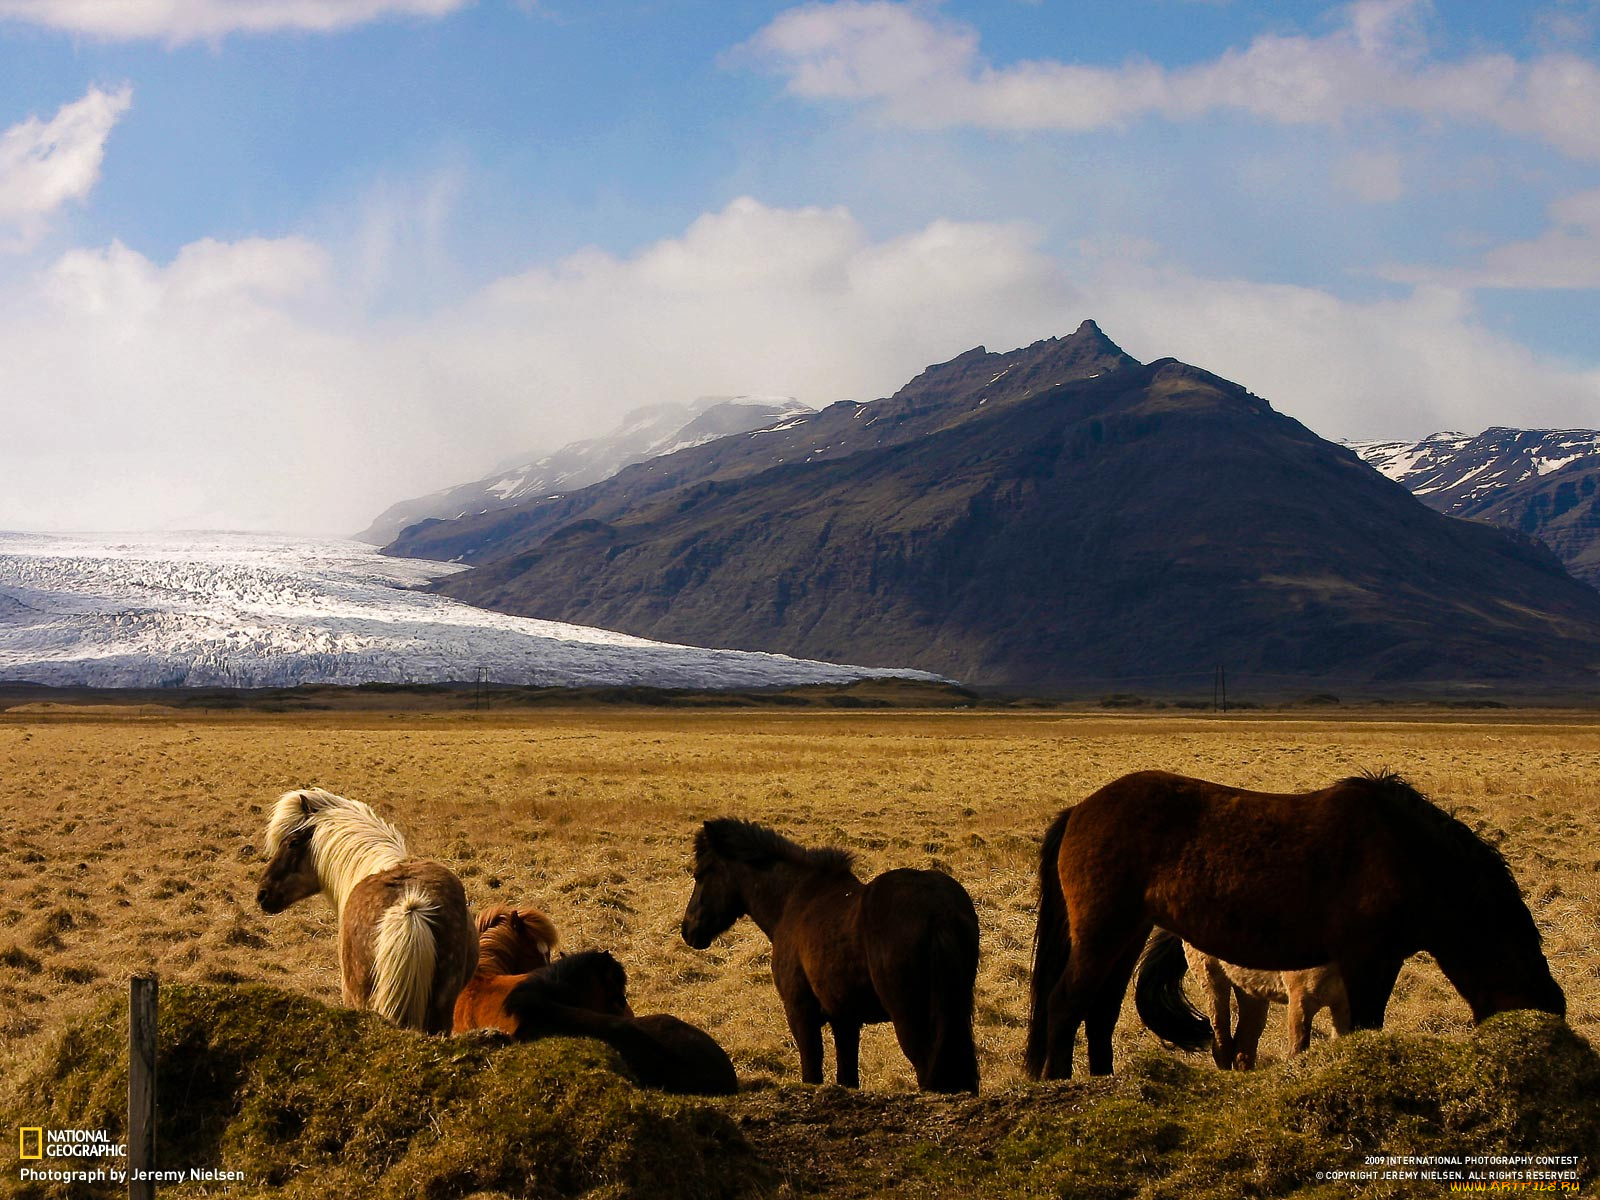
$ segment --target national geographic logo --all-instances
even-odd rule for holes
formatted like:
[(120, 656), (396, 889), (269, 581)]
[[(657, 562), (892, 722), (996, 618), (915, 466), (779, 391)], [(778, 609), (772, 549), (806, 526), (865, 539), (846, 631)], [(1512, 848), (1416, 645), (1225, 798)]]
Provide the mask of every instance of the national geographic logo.
[(109, 1131), (102, 1129), (59, 1129), (44, 1127), (19, 1127), (19, 1159), (26, 1161), (39, 1161), (45, 1159), (125, 1159), (127, 1154), (126, 1144), (112, 1141)]

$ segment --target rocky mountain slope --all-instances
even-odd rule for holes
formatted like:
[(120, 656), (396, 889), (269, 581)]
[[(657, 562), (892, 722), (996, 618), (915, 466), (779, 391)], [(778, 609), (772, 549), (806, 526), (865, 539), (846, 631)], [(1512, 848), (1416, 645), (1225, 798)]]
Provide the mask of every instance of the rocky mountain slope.
[(617, 428), (602, 437), (571, 443), (551, 453), (531, 453), (513, 458), (483, 478), (395, 504), (383, 512), (356, 538), (379, 547), (395, 540), (407, 526), (425, 519), (446, 519), (505, 510), (533, 499), (588, 486), (611, 476), (625, 466), (730, 435), (772, 425), (814, 410), (787, 397), (706, 397), (691, 403), (662, 403), (629, 412)]
[(1441, 432), (1417, 442), (1349, 442), (1350, 447), (1381, 472), (1405, 486), (1430, 507), (1449, 515), (1486, 520), (1538, 538), (1551, 548), (1575, 577), (1600, 589), (1600, 430), (1528, 430), (1494, 427), (1476, 436)]
[(675, 640), (875, 663), (908, 663), (971, 683), (1032, 690), (1170, 687), (1209, 679), (1215, 666), (1280, 690), (1320, 683), (1418, 687), (1436, 683), (1566, 684), (1591, 682), (1600, 663), (1600, 594), (1573, 581), (1541, 546), (1482, 524), (1448, 519), (1239, 386), (1172, 359), (1138, 365), (1087, 321), (1075, 334), (1000, 355), (977, 349), (927, 370), (886, 401), (835, 405), (779, 430), (733, 437), (632, 467), (591, 488), (498, 514), (415, 526), (390, 551), (478, 564), (436, 585), (441, 592), (505, 611), (589, 623)]

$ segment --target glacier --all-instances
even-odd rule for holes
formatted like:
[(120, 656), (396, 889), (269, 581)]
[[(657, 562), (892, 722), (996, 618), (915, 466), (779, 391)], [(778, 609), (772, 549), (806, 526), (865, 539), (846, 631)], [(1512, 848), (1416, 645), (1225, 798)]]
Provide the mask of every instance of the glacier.
[(51, 534), (0, 532), (0, 680), (95, 687), (217, 686), (247, 688), (320, 684), (486, 682), (543, 686), (631, 685), (720, 689), (777, 687), (887, 677), (938, 679), (927, 672), (824, 663), (774, 654), (672, 645), (605, 630), (490, 612), (416, 589), (463, 567), (453, 564), (383, 557), (373, 546), (345, 539), (245, 533)]

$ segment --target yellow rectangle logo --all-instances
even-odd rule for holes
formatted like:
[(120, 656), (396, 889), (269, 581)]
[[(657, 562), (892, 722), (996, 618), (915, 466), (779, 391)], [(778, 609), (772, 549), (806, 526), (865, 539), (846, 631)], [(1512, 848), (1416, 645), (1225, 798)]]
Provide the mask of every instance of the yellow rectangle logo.
[[(21, 1127), (19, 1131), (19, 1157), (24, 1160), (38, 1160), (43, 1158), (43, 1127)], [(30, 1135), (32, 1135), (33, 1149), (31, 1153), (29, 1149)]]

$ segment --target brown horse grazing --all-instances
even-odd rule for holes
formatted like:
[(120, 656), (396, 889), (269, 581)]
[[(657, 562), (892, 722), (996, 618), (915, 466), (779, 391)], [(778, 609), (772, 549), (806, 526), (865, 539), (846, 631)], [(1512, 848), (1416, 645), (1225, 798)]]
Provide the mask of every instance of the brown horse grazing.
[(551, 921), (539, 910), (496, 906), (481, 911), (477, 919), (479, 954), (477, 970), (455, 1001), (453, 1029), (456, 1034), (477, 1028), (494, 1028), (510, 1034), (515, 1032), (514, 1024), (504, 1011), (504, 1000), (529, 972), (547, 967), (559, 937)]
[(642, 1085), (678, 1094), (725, 1095), (738, 1091), (737, 1071), (721, 1046), (701, 1029), (668, 1014), (635, 1017), (626, 997), (626, 975), (622, 966), (606, 951), (588, 951), (560, 958), (546, 968), (527, 974), (505, 998), (504, 1010), (514, 1036), (524, 1041), (558, 1035), (596, 1038), (615, 1048)]
[(747, 913), (772, 942), (772, 974), (799, 1050), (803, 1082), (822, 1082), (822, 1025), (833, 1026), (838, 1084), (859, 1087), (859, 1033), (862, 1025), (892, 1020), (899, 1044), (914, 1068), (920, 1089), (939, 1092), (978, 1091), (978, 1072), (972, 1028), (979, 931), (973, 903), (963, 887), (951, 877), (932, 870), (893, 869), (864, 884), (853, 872), (851, 854), (839, 849), (808, 850), (755, 823), (726, 818), (705, 822), (695, 838), (694, 889), (682, 922), (682, 937), (692, 948), (703, 949)]
[(1156, 771), (1124, 776), (1058, 816), (1047, 831), (1040, 861), (1040, 892), (1026, 1066), (1033, 1078), (1070, 1078), (1076, 1029), (1086, 1022), (1090, 1072), (1111, 1073), (1113, 1025), (1145, 939), (1157, 923), (1219, 958), (1254, 969), (1300, 970), (1333, 963), (1344, 979), (1354, 1028), (1379, 1028), (1400, 967), (1408, 955), (1427, 950), (1479, 1020), (1508, 1009), (1531, 1008), (1565, 1016), (1565, 1000), (1541, 951), (1541, 936), (1501, 855), (1393, 774), (1349, 778), (1319, 791), (1293, 795), (1256, 793)]
[[(1145, 1025), (1165, 1040), (1189, 1051), (1211, 1047), (1214, 1062), (1222, 1069), (1253, 1070), (1272, 1001), (1286, 1005), (1290, 1055), (1304, 1052), (1309, 1046), (1312, 1021), (1319, 1010), (1328, 1007), (1337, 1037), (1351, 1032), (1349, 1003), (1338, 969), (1331, 964), (1305, 970), (1280, 972), (1249, 969), (1225, 962), (1186, 943), (1168, 930), (1156, 929), (1143, 950), (1134, 977), (1135, 1006)], [(1204, 986), (1209, 1016), (1200, 1014), (1182, 993), (1182, 977), (1191, 970)], [(1238, 1024), (1233, 1025), (1231, 1010), (1237, 1004)]]
[(338, 912), (342, 996), (350, 1007), (375, 1010), (395, 1024), (432, 1033), (450, 1033), (455, 999), (476, 968), (479, 947), (460, 880), (439, 863), (409, 858), (403, 837), (366, 805), (314, 787), (285, 793), (276, 803), (265, 834), (266, 864), (256, 898), (263, 911), (272, 914), (321, 891)]

